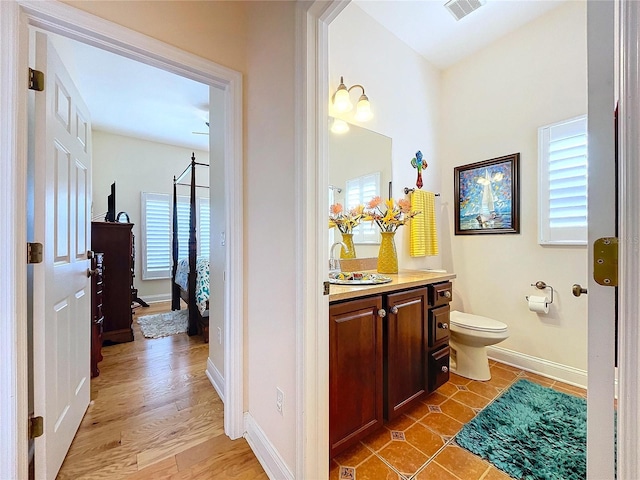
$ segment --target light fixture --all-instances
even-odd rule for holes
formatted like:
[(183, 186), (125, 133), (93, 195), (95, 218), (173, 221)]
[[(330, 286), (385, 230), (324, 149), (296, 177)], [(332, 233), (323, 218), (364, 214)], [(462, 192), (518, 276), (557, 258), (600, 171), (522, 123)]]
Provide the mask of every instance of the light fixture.
[(359, 121), (366, 121), (372, 118), (371, 106), (368, 98), (362, 85), (357, 84), (347, 88), (342, 77), (341, 76), (340, 83), (332, 98), (333, 106), (336, 113), (345, 113), (351, 111), (353, 108), (349, 94), (353, 88), (359, 88), (363, 91), (356, 106), (356, 111), (354, 118)]
[(333, 121), (331, 128), (332, 133), (341, 134), (345, 133), (349, 131), (349, 127), (348, 123), (343, 120), (338, 118), (334, 118)]

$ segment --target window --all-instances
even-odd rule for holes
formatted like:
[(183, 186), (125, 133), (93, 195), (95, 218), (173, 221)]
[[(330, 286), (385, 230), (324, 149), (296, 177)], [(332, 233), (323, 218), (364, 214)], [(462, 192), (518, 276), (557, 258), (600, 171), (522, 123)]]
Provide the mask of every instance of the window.
[[(142, 192), (142, 223), (141, 227), (142, 239), (142, 276), (143, 280), (170, 278), (172, 263), (171, 246), (172, 238), (172, 197), (168, 194)], [(208, 198), (198, 197), (196, 204), (196, 215), (198, 255), (208, 257), (210, 245), (210, 210)], [(177, 212), (178, 216), (178, 226), (179, 258), (186, 258), (188, 254), (189, 222), (189, 196), (178, 196)]]
[[(346, 181), (345, 204), (345, 208), (348, 210), (360, 205), (366, 205), (374, 196), (380, 196), (380, 171), (374, 173), (351, 179)], [(379, 243), (379, 231), (377, 226), (371, 222), (363, 222), (353, 230), (353, 237), (354, 243)]]
[(539, 128), (538, 138), (539, 142), (539, 244), (587, 245), (587, 179), (588, 169), (587, 146), (587, 119), (584, 115), (575, 118)]

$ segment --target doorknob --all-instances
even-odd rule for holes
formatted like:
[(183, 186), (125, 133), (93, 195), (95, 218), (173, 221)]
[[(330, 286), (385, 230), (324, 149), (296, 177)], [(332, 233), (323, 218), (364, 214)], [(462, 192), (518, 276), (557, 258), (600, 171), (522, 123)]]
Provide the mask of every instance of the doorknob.
[(574, 284), (572, 287), (572, 292), (574, 296), (578, 297), (582, 295), (583, 294), (587, 294), (587, 289), (578, 284)]

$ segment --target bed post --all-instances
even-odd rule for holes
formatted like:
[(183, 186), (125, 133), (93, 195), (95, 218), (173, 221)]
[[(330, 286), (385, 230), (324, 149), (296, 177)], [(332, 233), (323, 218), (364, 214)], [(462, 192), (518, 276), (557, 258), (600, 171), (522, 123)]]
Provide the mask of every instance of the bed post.
[(188, 335), (194, 335), (198, 333), (198, 308), (196, 302), (196, 276), (197, 269), (196, 265), (197, 253), (196, 226), (196, 170), (195, 153), (192, 153), (191, 164), (190, 204), (189, 238), (188, 249), (189, 268), (188, 285), (188, 302), (189, 320)]
[(173, 178), (173, 200), (172, 223), (173, 227), (172, 242), (172, 265), (171, 284), (172, 286), (171, 291), (172, 301), (171, 306), (172, 310), (181, 310), (180, 301), (180, 287), (175, 282), (175, 278), (178, 262), (178, 227), (177, 204), (177, 187), (176, 189), (177, 181), (175, 175)]

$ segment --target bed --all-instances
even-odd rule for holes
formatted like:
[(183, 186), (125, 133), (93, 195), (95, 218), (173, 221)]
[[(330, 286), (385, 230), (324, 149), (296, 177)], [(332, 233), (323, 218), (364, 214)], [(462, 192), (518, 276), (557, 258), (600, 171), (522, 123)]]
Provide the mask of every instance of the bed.
[[(196, 185), (196, 168), (201, 167), (206, 167), (210, 165), (196, 162), (195, 154), (192, 154), (190, 165), (178, 177), (174, 176), (173, 197), (173, 221), (172, 254), (173, 265), (172, 272), (172, 310), (181, 310), (180, 299), (184, 300), (187, 304), (189, 320), (187, 333), (191, 336), (200, 333), (203, 337), (205, 344), (209, 339), (209, 259), (197, 257), (196, 214), (196, 189), (209, 187)], [(188, 186), (190, 191), (188, 257), (180, 259), (178, 255), (179, 248), (178, 239), (178, 223), (177, 190), (178, 186)], [(182, 183), (186, 176), (191, 180), (187, 183)]]

